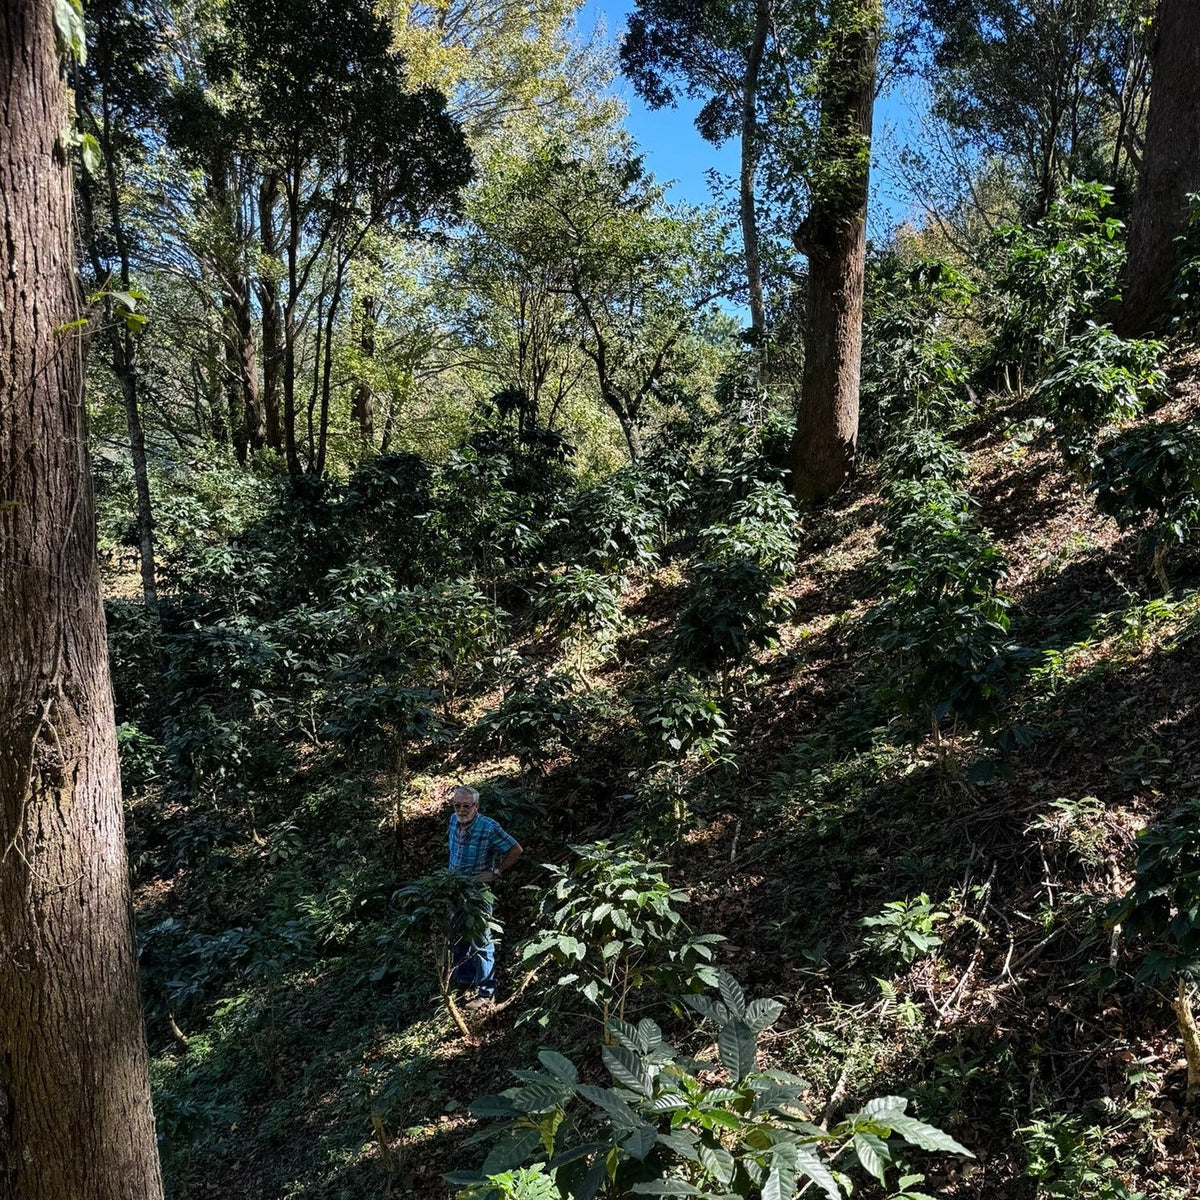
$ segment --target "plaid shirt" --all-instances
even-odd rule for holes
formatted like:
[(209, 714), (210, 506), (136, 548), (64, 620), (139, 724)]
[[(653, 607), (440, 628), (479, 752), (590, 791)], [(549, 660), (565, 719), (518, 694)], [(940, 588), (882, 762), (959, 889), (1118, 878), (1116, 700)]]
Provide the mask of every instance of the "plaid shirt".
[(465, 830), (461, 829), (456, 815), (451, 813), (448, 831), (449, 859), (449, 870), (472, 875), (494, 870), (496, 861), (516, 844), (516, 839), (509, 835), (495, 820), (477, 813)]

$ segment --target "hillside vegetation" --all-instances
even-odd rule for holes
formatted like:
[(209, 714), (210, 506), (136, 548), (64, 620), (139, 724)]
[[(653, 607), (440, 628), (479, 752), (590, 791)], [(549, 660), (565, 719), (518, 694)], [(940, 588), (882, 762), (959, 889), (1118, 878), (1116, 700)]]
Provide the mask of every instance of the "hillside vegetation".
[[(888, 1136), (862, 1135), (825, 1184), (867, 1195), (886, 1165), (887, 1195), (1183, 1200), (1200, 1186), (1178, 1008), (1197, 960), (1199, 564), (1191, 545), (1200, 499), (1197, 362), (1182, 324), (1168, 345), (1120, 340), (1096, 320), (1117, 268), (1097, 190), (1010, 235), (990, 297), (946, 263), (890, 253), (872, 263), (864, 377), (864, 452), (855, 483), (824, 507), (798, 511), (787, 493), (788, 420), (732, 385), (678, 405), (632, 468), (585, 476), (560, 440), (525, 441), (496, 413), (445, 458), (382, 453), (335, 480), (299, 490), (269, 471), (164, 465), (153, 480), (165, 565), (160, 621), (126, 598), (115, 566), (108, 612), (159, 1130), (171, 1197), (447, 1197), (486, 1161), (494, 1181), (470, 1195), (557, 1196), (542, 1171), (516, 1171), (550, 1156), (539, 1136), (473, 1141), (482, 1118), (520, 1115), (500, 1101), (469, 1112), (473, 1099), (512, 1087), (511, 1069), (577, 1070), (584, 1081), (625, 1083), (653, 1020), (674, 1045), (713, 1064), (694, 1071), (697, 1089), (787, 1071), (814, 1123), (833, 1129), (876, 1097), (905, 1096)], [(500, 1005), (466, 1014), (439, 994), (447, 796), (466, 781), (527, 852), (496, 890), (502, 936)], [(756, 1051), (729, 1051), (716, 1010), (684, 995), (730, 996), (733, 979), (760, 1007)], [(129, 510), (118, 467), (99, 475), (104, 525), (115, 545)], [(1019, 255), (1070, 245), (1069, 269), (1033, 280)], [(553, 1116), (561, 1099), (543, 1091), (520, 1111)], [(694, 1160), (717, 1195), (724, 1160)], [(658, 1159), (612, 1150), (632, 1175)]]

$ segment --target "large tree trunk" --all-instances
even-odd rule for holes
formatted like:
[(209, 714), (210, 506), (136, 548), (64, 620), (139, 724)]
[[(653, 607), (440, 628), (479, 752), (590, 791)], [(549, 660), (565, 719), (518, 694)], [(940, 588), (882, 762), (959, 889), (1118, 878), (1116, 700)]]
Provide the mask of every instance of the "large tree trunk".
[(241, 272), (235, 272), (223, 282), (223, 293), (230, 392), (230, 417), (236, 453), (240, 462), (245, 463), (249, 451), (261, 449), (266, 441), (266, 423), (259, 400), (258, 376), (252, 314), (250, 304), (250, 281)]
[(69, 119), (52, 24), (53, 7), (42, 0), (1, 0), (0, 5), (0, 416), (0, 1195), (6, 1200), (157, 1200), (162, 1197), (140, 1009), (111, 695), (96, 563), (83, 399), (83, 348), (78, 330), (63, 329), (81, 315), (73, 248), (70, 175), (57, 142)]
[(1178, 257), (1176, 238), (1184, 228), (1188, 209), (1187, 194), (1200, 190), (1200, 5), (1194, 0), (1159, 0), (1151, 62), (1151, 88), (1141, 180), (1131, 219), (1122, 303), (1115, 322), (1118, 331), (1128, 336), (1152, 329), (1165, 313)]
[(808, 257), (808, 291), (805, 354), (800, 411), (792, 452), (794, 492), (800, 500), (821, 500), (838, 490), (852, 472), (857, 441), (869, 162), (875, 69), (882, 16), (880, 0), (837, 0), (830, 17), (830, 51), (822, 73), (822, 108), (816, 159), (825, 178), (814, 186), (811, 208), (795, 238), (798, 249)]

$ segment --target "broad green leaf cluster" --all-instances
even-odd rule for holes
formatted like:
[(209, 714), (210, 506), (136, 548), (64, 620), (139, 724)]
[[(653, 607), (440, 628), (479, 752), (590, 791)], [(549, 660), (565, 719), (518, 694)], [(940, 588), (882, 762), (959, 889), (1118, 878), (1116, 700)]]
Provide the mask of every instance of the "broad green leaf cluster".
[[(909, 1101), (899, 1096), (878, 1096), (827, 1129), (813, 1121), (805, 1082), (789, 1073), (759, 1066), (759, 1036), (778, 1022), (784, 1007), (773, 999), (747, 1001), (737, 981), (722, 971), (717, 978), (717, 995), (687, 995), (682, 998), (715, 1030), (716, 1060), (695, 1059), (677, 1052), (653, 1021), (609, 1020), (601, 1058), (612, 1082), (607, 1088), (584, 1081), (576, 1065), (557, 1051), (542, 1050), (539, 1070), (516, 1070), (517, 1084), (498, 1095), (481, 1097), (472, 1104), (472, 1114), (491, 1123), (474, 1139), (491, 1145), (480, 1169), (449, 1174), (447, 1181), (464, 1187), (463, 1200), (495, 1200), (508, 1195), (505, 1174), (524, 1164), (542, 1164), (562, 1200), (627, 1200), (639, 1196), (687, 1196), (710, 1200), (790, 1200), (811, 1185), (830, 1200), (838, 1200), (854, 1191), (853, 1170), (884, 1185), (902, 1146), (970, 1156), (953, 1138), (908, 1113)], [(922, 1178), (909, 1173), (900, 1179), (901, 1195), (921, 1197), (909, 1189)]]

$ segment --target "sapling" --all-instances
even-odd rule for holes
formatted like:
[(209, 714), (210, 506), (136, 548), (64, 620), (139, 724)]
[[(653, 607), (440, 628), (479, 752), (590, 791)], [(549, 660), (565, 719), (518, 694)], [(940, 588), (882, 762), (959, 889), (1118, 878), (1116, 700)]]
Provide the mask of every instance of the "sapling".
[(440, 870), (412, 881), (394, 894), (393, 901), (398, 910), (398, 918), (391, 937), (410, 937), (421, 943), (432, 963), (438, 990), (450, 1015), (464, 1037), (470, 1037), (470, 1032), (454, 998), (451, 983), (454, 966), (453, 947), (455, 943), (481, 944), (487, 936), (499, 933), (502, 929), (492, 916), (493, 893), (484, 885), (469, 875), (447, 870)]

